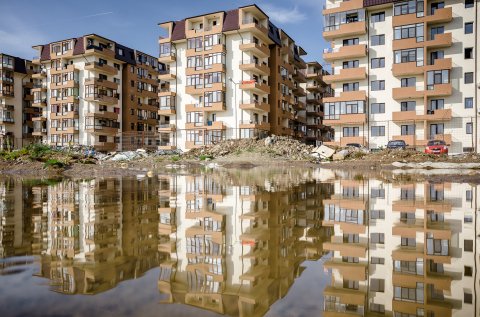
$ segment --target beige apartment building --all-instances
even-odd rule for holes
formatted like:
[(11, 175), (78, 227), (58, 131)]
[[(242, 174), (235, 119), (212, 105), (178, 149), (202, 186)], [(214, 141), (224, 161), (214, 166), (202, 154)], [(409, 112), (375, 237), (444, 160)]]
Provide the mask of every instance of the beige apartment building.
[(220, 140), (256, 137), (271, 134), (288, 136), (301, 140), (305, 140), (307, 128), (305, 63), (302, 58), (306, 53), (287, 33), (277, 27), (269, 20), (268, 15), (254, 4), (229, 11), (222, 11), (159, 24), (166, 34), (159, 39), (160, 49), (159, 62), (166, 64), (166, 71), (159, 77), (164, 83), (159, 94), (160, 110), (160, 148), (186, 150), (210, 144)]
[[(63, 147), (78, 145), (92, 147), (99, 151), (108, 151), (121, 150), (124, 140), (126, 148), (134, 148), (152, 147), (157, 144), (151, 137), (146, 138), (145, 133), (153, 134), (156, 130), (158, 75), (158, 62), (156, 58), (124, 46), (96, 34), (91, 34), (32, 47), (38, 51), (38, 56), (32, 61), (35, 66), (33, 77), (34, 81), (33, 100), (32, 106), (41, 109), (42, 116), (37, 121), (34, 132), (46, 144)], [(122, 140), (122, 132), (125, 132), (128, 138)]]
[(30, 143), (32, 140), (33, 124), (32, 119), (39, 114), (30, 106), (33, 99), (32, 92), (35, 88), (31, 79), (32, 71), (32, 66), (30, 61), (20, 58), (0, 53), (0, 149), (10, 149), (19, 148)]
[(331, 43), (331, 48), (324, 52), (324, 60), (332, 63), (332, 74), (323, 78), (335, 87), (335, 95), (325, 99), (325, 124), (335, 127), (335, 139), (330, 145), (343, 145), (354, 142), (373, 149), (385, 146), (389, 140), (403, 140), (410, 146), (422, 149), (430, 139), (443, 139), (450, 147), (450, 153), (460, 153), (478, 150), (478, 98), (478, 77), (476, 73), (478, 66), (478, 52), (476, 48), (478, 37), (478, 3), (472, 0), (458, 1), (421, 1), (357, 0), (347, 1), (327, 0), (323, 11), (324, 19), (323, 37)]

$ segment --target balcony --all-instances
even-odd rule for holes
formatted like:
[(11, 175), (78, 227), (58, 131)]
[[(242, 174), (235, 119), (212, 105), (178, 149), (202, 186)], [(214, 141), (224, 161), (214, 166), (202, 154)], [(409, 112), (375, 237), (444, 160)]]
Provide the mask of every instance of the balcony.
[(15, 122), (14, 123), (14, 118), (10, 117), (0, 117), (0, 124), (14, 124)]
[(56, 112), (51, 112), (50, 117), (50, 119), (54, 120), (55, 119), (74, 119), (79, 118), (79, 114), (78, 111), (68, 111), (66, 112), (60, 112), (54, 113)]
[(158, 132), (163, 133), (168, 133), (173, 132), (177, 129), (176, 128), (175, 124), (160, 124), (158, 127)]
[(158, 76), (158, 78), (159, 80), (168, 81), (176, 79), (177, 76), (176, 75), (175, 71), (171, 70), (168, 70), (160, 71), (160, 73)]
[(96, 151), (104, 152), (115, 151), (117, 148), (117, 144), (113, 142), (103, 142), (95, 141), (95, 143), (93, 145)]
[(244, 103), (242, 104), (240, 104), (240, 109), (245, 110), (256, 111), (269, 112), (270, 110), (270, 106), (268, 103), (262, 102), (255, 100), (251, 101), (244, 101)]
[(119, 100), (119, 94), (113, 94), (113, 96), (109, 96), (105, 95), (94, 94), (93, 96), (91, 95), (85, 97), (85, 101), (92, 102), (96, 102), (105, 104), (109, 105), (113, 105), (118, 104)]
[(160, 106), (159, 110), (158, 111), (158, 115), (168, 116), (177, 114), (176, 113), (176, 110), (174, 106)]
[(403, 122), (408, 121), (450, 121), (452, 118), (452, 109), (439, 109), (427, 114), (419, 114), (415, 111), (398, 111), (392, 113), (392, 117), (393, 121)]
[(43, 84), (34, 84), (32, 89), (31, 91), (32, 95), (33, 93), (46, 92), (47, 90), (47, 85), (42, 83)]
[(352, 280), (358, 280), (365, 281), (367, 276), (367, 268), (366, 264), (362, 263), (353, 263), (343, 262), (339, 260), (334, 259), (326, 261), (324, 266), (328, 269), (335, 270), (345, 279)]
[(94, 71), (99, 72), (104, 74), (116, 76), (118, 74), (118, 70), (114, 67), (109, 65), (97, 62), (89, 62), (85, 63), (85, 70)]
[(428, 24), (443, 23), (447, 23), (451, 21), (453, 17), (452, 16), (452, 7), (447, 8), (437, 9), (433, 15), (428, 15), (421, 17), (417, 17), (417, 13), (407, 14), (403, 15), (393, 16), (392, 25), (394, 27), (405, 25), (415, 24), (420, 23), (426, 22)]
[(441, 84), (429, 85), (427, 86), (426, 95), (428, 97), (438, 97), (451, 96), (452, 94), (452, 85), (453, 84), (450, 83), (446, 84)]
[(50, 134), (77, 134), (79, 133), (79, 129), (78, 127), (70, 126), (68, 127), (54, 127), (50, 128)]
[(70, 81), (55, 82), (51, 82), (50, 85), (50, 89), (71, 88), (78, 88), (79, 83), (77, 82), (79, 81), (72, 80), (68, 80)]
[(366, 257), (366, 253), (367, 247), (365, 244), (355, 243), (328, 242), (327, 242), (326, 241), (323, 245), (324, 250), (331, 251), (335, 251), (339, 252), (341, 256), (346, 256), (364, 258)]
[(239, 126), (240, 129), (255, 129), (269, 131), (270, 129), (270, 123), (266, 122), (254, 121), (243, 120), (245, 121), (240, 121)]
[(186, 30), (186, 37), (188, 38), (192, 38), (205, 35), (221, 33), (222, 31), (222, 24), (220, 23), (219, 25), (213, 26), (207, 26), (203, 28), (199, 29), (190, 29)]
[(47, 103), (47, 99), (45, 98), (41, 99), (37, 99), (32, 102), (32, 107), (46, 107)]
[(429, 40), (425, 42), (425, 47), (429, 49), (436, 48), (444, 48), (451, 47), (452, 45), (452, 33), (447, 33), (443, 34), (437, 34), (433, 40)]
[(329, 27), (325, 27), (325, 31), (323, 32), (323, 36), (326, 40), (330, 41), (336, 38), (351, 36), (358, 35), (366, 34), (366, 21), (357, 21), (359, 22), (354, 22), (337, 25)]
[(42, 70), (37, 70), (32, 74), (32, 78), (35, 79), (43, 79), (47, 77), (47, 73), (45, 69), (40, 69)]
[(330, 126), (343, 125), (356, 124), (356, 125), (360, 124), (365, 124), (367, 118), (365, 113), (358, 113), (354, 114), (342, 114), (334, 116), (325, 117), (324, 122), (325, 125)]
[(176, 96), (176, 92), (172, 91), (171, 91), (168, 89), (160, 89), (158, 93), (158, 97), (165, 97), (169, 96), (170, 97), (174, 97)]
[(204, 95), (206, 91), (207, 92), (212, 91), (225, 91), (226, 87), (224, 83), (218, 82), (220, 83), (206, 84), (202, 84), (191, 86), (186, 86), (185, 88), (185, 92), (186, 94), (195, 95)]
[(114, 59), (115, 58), (115, 54), (114, 50), (111, 49), (106, 47), (93, 45), (88, 45), (86, 48), (84, 55), (88, 56), (89, 55), (98, 55), (103, 57), (106, 58)]
[(222, 121), (209, 121), (205, 122), (196, 122), (186, 123), (184, 127), (188, 130), (197, 129), (216, 130), (222, 130), (226, 129), (226, 127)]
[(313, 107), (310, 106), (306, 108), (307, 117), (308, 116), (312, 116), (321, 117), (323, 116), (323, 112), (319, 109), (321, 108)]
[(322, 12), (323, 15), (325, 15), (342, 12), (355, 10), (364, 8), (363, 7), (363, 0), (349, 0), (351, 1), (335, 2), (335, 7), (331, 7), (328, 9), (324, 9)]
[(398, 77), (416, 75), (420, 75), (424, 73), (424, 66), (417, 66), (417, 62), (409, 62), (407, 63), (399, 63), (393, 64), (392, 69), (392, 71), (393, 75)]
[(95, 110), (95, 112), (88, 112), (86, 115), (86, 117), (90, 117), (107, 119), (114, 120), (118, 120), (119, 116), (119, 114), (114, 112), (106, 111)]
[(260, 23), (255, 21), (252, 17), (248, 19), (244, 19), (240, 25), (240, 31), (249, 32), (251, 32), (260, 36), (265, 37), (263, 38), (268, 37), (268, 28)]
[(360, 45), (343, 46), (336, 49), (332, 49), (324, 50), (323, 56), (324, 60), (328, 62), (332, 62), (337, 60), (366, 57), (367, 55), (367, 46), (364, 44), (358, 44)]
[(358, 68), (340, 69), (340, 70), (339, 74), (323, 76), (324, 81), (329, 84), (336, 82), (345, 82), (357, 80), (362, 80), (366, 78), (366, 69), (365, 67), (362, 67)]
[(114, 135), (118, 133), (119, 131), (119, 127), (114, 127), (106, 126), (98, 124), (94, 124), (96, 125), (86, 125), (85, 128), (86, 132), (94, 134), (112, 134)]
[(35, 128), (33, 132), (32, 131), (32, 136), (40, 136), (38, 137), (46, 136), (47, 134), (47, 129), (45, 128)]
[(159, 150), (175, 150), (176, 148), (177, 147), (169, 142), (161, 142), (159, 146), (158, 147)]
[(240, 89), (248, 91), (251, 91), (255, 93), (264, 94), (270, 94), (270, 88), (265, 82), (261, 83), (255, 81), (255, 80), (252, 80), (248, 81), (243, 81), (240, 85)]
[(75, 66), (71, 64), (70, 64), (65, 67), (63, 66), (56, 68), (51, 68), (50, 71), (50, 75), (54, 75), (66, 73), (73, 72), (75, 71)]
[(89, 78), (85, 79), (85, 85), (92, 85), (104, 87), (110, 89), (117, 90), (119, 85), (118, 83), (103, 79), (92, 77), (94, 78)]
[(240, 44), (239, 48), (240, 48), (241, 51), (246, 52), (250, 52), (255, 55), (261, 58), (265, 58), (270, 56), (270, 50), (267, 45), (256, 43), (251, 42), (251, 43)]
[(187, 104), (185, 107), (185, 111), (188, 112), (221, 112), (226, 111), (226, 103), (224, 102), (216, 102), (214, 103), (209, 103), (191, 104)]
[(392, 91), (392, 96), (394, 100), (401, 100), (416, 99), (420, 99), (424, 97), (425, 91), (423, 90), (423, 86), (418, 86), (416, 87), (401, 87), (393, 88)]
[(170, 53), (164, 53), (159, 55), (158, 61), (161, 63), (168, 64), (172, 63), (176, 61), (176, 53), (172, 52), (168, 52)]
[(254, 60), (245, 60), (241, 62), (240, 66), (240, 70), (246, 71), (250, 71), (253, 73), (268, 76), (270, 75), (270, 69), (266, 63), (259, 63)]
[(302, 83), (306, 83), (307, 81), (304, 71), (303, 71), (296, 69), (295, 69), (293, 73), (293, 78), (297, 80), (297, 82)]

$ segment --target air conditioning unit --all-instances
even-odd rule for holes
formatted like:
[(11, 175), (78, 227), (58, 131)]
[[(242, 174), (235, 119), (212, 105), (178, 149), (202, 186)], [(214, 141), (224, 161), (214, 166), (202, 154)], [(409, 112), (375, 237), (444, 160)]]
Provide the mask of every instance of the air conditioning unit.
[(47, 129), (42, 129), (42, 131), (41, 129), (42, 133), (46, 133), (47, 131)]

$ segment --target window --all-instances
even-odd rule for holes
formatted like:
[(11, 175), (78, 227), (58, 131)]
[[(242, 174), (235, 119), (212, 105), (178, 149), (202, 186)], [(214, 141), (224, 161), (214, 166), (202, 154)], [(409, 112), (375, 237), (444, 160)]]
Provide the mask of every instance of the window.
[(344, 39), (343, 42), (343, 46), (345, 46), (358, 45), (359, 43), (359, 38), (354, 38), (350, 39)]
[(469, 123), (466, 123), (466, 134), (472, 134), (473, 132), (473, 126), (471, 122), (467, 122)]
[(343, 114), (361, 113), (365, 113), (365, 101), (349, 101), (345, 102), (341, 102), (325, 103), (324, 109), (325, 111), (325, 119), (336, 120), (340, 119), (340, 115)]
[(434, 137), (438, 135), (443, 135), (444, 133), (444, 124), (442, 123), (439, 123), (435, 124), (430, 124), (430, 136), (433, 137)]
[(417, 43), (418, 42), (423, 42), (424, 40), (424, 24), (422, 23), (418, 23), (420, 24), (415, 24), (407, 25), (396, 27), (394, 29), (394, 40), (404, 39), (409, 38), (416, 38)]
[(385, 126), (372, 126), (371, 129), (371, 135), (372, 137), (379, 136), (385, 136)]
[(430, 53), (430, 64), (433, 65), (437, 59), (444, 59), (444, 51), (434, 51)]
[(411, 0), (407, 1), (404, 1), (395, 3), (394, 6), (394, 16), (409, 14), (417, 13), (417, 17), (419, 17), (423, 16), (423, 10), (424, 2), (419, 0)]
[(371, 106), (371, 113), (374, 114), (385, 113), (385, 103), (372, 103)]
[(370, 219), (385, 219), (385, 211), (383, 210), (371, 210), (370, 213)]
[(470, 8), (474, 7), (474, 0), (465, 0), (465, 8)]
[(118, 51), (118, 55), (123, 56), (124, 56), (124, 50), (121, 48), (119, 48)]
[(374, 91), (378, 91), (385, 90), (385, 81), (383, 80), (378, 80), (374, 81), (371, 81), (371, 90)]
[(371, 303), (370, 306), (370, 310), (371, 312), (375, 312), (381, 314), (385, 314), (385, 306), (383, 304)]
[(415, 133), (415, 125), (411, 124), (413, 125), (401, 125), (401, 135), (414, 135)]
[(437, 27), (432, 27), (430, 31), (430, 40), (434, 40), (436, 36), (436, 35), (443, 34), (444, 34), (444, 28), (443, 26), (439, 26)]
[(472, 267), (468, 266), (464, 266), (464, 276), (467, 276), (471, 277), (473, 272)]
[(464, 77), (464, 83), (466, 84), (470, 84), (474, 82), (474, 79), (473, 72), (465, 72)]
[(416, 239), (414, 238), (401, 237), (401, 246), (404, 247), (415, 247), (416, 245)]
[(429, 105), (428, 104), (427, 114), (433, 114), (435, 110), (444, 109), (444, 99), (431, 99)]
[(408, 78), (402, 78), (401, 81), (401, 87), (415, 87), (416, 83), (416, 79), (415, 77), (412, 77)]
[(473, 97), (466, 97), (464, 101), (464, 105), (465, 109), (469, 109), (473, 108)]
[(383, 34), (379, 35), (375, 35), (371, 37), (371, 46), (377, 46), (384, 45), (385, 43), (385, 35)]
[(473, 47), (469, 47), (471, 48), (465, 48), (464, 51), (464, 59), (473, 59)]
[(385, 66), (385, 58), (372, 58), (371, 61), (371, 68), (384, 68)]
[(359, 127), (344, 127), (343, 130), (343, 135), (344, 137), (348, 137), (359, 136)]
[(385, 189), (383, 188), (372, 188), (370, 194), (371, 198), (384, 198), (385, 196)]
[(464, 29), (464, 33), (467, 34), (472, 34), (473, 32), (473, 22), (469, 22), (465, 23)]
[(401, 111), (415, 111), (416, 107), (416, 101), (408, 101), (404, 102), (401, 102)]
[(467, 252), (473, 252), (473, 240), (464, 240), (464, 251)]
[(373, 13), (371, 16), (371, 22), (380, 22), (385, 21), (385, 12), (379, 12), (377, 13)]
[(450, 82), (449, 75), (450, 71), (448, 70), (436, 70), (434, 71), (428, 71), (427, 74), (427, 89), (430, 90), (434, 89), (434, 85), (441, 84), (447, 84)]
[(358, 68), (359, 66), (359, 60), (354, 60), (350, 61), (344, 61), (343, 64), (343, 69), (354, 68)]
[(359, 288), (359, 281), (344, 280), (343, 283), (343, 288), (348, 289), (353, 289), (358, 290)]
[(384, 244), (384, 233), (371, 233), (370, 239), (372, 244)]
[(424, 301), (424, 284), (422, 283), (417, 283), (415, 288), (411, 288), (396, 286), (394, 286), (394, 296), (395, 300), (404, 301), (411, 301), (419, 303), (423, 303)]
[(416, 49), (410, 49), (395, 51), (394, 54), (394, 63), (403, 63), (416, 62), (417, 66), (423, 66), (424, 62), (423, 48), (418, 48)]
[(434, 15), (436, 10), (443, 8), (444, 8), (444, 2), (435, 2), (437, 3), (432, 3), (431, 6), (430, 14), (433, 15)]
[(383, 265), (385, 263), (385, 259), (384, 258), (376, 257), (371, 257), (371, 264), (378, 264)]
[(353, 82), (355, 83), (344, 83), (343, 86), (343, 90), (344, 92), (351, 91), (358, 91), (359, 89), (359, 83), (357, 82)]
[(471, 293), (464, 291), (464, 303), (468, 304), (472, 304), (473, 298), (472, 293)]
[(385, 286), (385, 280), (383, 279), (378, 279), (372, 278), (370, 281), (370, 291), (377, 292), (384, 292)]

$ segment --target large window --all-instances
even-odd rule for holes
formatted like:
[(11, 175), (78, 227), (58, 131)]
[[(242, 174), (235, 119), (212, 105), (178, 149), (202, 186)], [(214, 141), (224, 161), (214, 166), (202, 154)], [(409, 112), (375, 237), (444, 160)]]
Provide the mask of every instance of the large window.
[(401, 102), (401, 111), (415, 111), (416, 109), (416, 101), (404, 101), (406, 102)]
[(424, 284), (422, 283), (417, 283), (415, 288), (399, 287), (401, 286), (394, 286), (394, 298), (395, 300), (412, 302), (423, 303), (424, 301)]
[(415, 135), (415, 125), (411, 124), (412, 125), (401, 125), (401, 135)]
[(223, 34), (214, 34), (210, 35), (206, 35), (204, 38), (204, 50), (211, 50), (214, 45), (216, 45), (223, 44), (222, 35)]
[(385, 136), (385, 126), (372, 126), (371, 129), (371, 135), (372, 137), (381, 136)]
[(396, 27), (394, 29), (394, 39), (396, 40), (410, 38), (416, 38), (417, 43), (418, 42), (423, 42), (424, 40), (424, 26), (423, 22), (418, 24), (407, 25)]
[(401, 87), (415, 87), (416, 85), (416, 79), (415, 77), (412, 77), (408, 78), (402, 78), (401, 81)]
[(343, 101), (341, 102), (329, 103), (325, 103), (325, 119), (331, 119), (329, 120), (339, 119), (340, 115), (347, 114), (352, 114), (365, 113), (365, 101)]
[(204, 68), (207, 69), (211, 68), (213, 66), (211, 65), (220, 64), (225, 64), (225, 54), (223, 53), (216, 53), (214, 54), (210, 54), (205, 56), (204, 59)]
[(423, 66), (424, 56), (423, 52), (423, 48), (418, 48), (414, 49), (410, 49), (395, 51), (394, 54), (394, 63), (403, 63), (416, 62), (418, 67), (419, 66)]
[(202, 51), (203, 47), (203, 38), (201, 37), (195, 37), (197, 38), (192, 38), (188, 39), (187, 44), (187, 49), (194, 49), (197, 51)]
[(449, 70), (437, 70), (433, 71), (428, 71), (427, 74), (427, 89), (431, 90), (434, 89), (434, 85), (441, 84), (447, 84), (450, 82), (449, 75)]
[(354, 137), (359, 136), (359, 127), (344, 127), (343, 130), (343, 137)]
[(356, 22), (365, 21), (365, 9), (360, 9), (358, 10), (354, 10), (335, 13), (329, 14), (324, 16), (324, 31), (331, 31), (336, 30), (343, 24), (355, 23)]
[(412, 0), (408, 1), (401, 1), (403, 2), (394, 3), (394, 14), (395, 16), (416, 13), (418, 17), (423, 16), (424, 14), (424, 1), (420, 0)]

